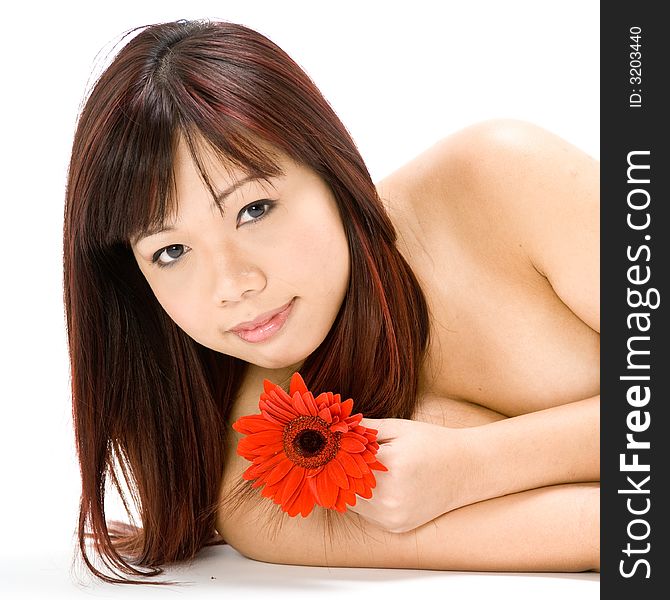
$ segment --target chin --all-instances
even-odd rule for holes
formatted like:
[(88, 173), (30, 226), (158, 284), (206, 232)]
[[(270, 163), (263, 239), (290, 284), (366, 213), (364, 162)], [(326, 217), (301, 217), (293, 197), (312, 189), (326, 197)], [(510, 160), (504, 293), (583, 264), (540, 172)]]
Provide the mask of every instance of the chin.
[(249, 361), (258, 367), (266, 369), (273, 370), (285, 369), (292, 366), (303, 363), (306, 357), (301, 358), (303, 359), (277, 359), (257, 360)]
[(303, 346), (305, 340), (301, 340), (300, 348), (295, 347), (299, 344), (294, 340), (288, 342), (290, 348), (288, 349), (284, 346), (273, 351), (268, 351), (267, 356), (260, 353), (255, 356), (242, 359), (251, 363), (260, 368), (271, 370), (285, 370), (290, 367), (295, 371), (299, 368), (310, 355), (318, 348), (319, 344), (307, 347)]

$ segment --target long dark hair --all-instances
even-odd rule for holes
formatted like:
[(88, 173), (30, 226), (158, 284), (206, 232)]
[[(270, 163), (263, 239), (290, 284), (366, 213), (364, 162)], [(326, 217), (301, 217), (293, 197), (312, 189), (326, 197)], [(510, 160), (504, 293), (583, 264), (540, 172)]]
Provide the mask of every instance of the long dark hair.
[[(226, 453), (235, 451), (226, 440), (225, 425), (248, 364), (203, 346), (185, 334), (162, 309), (135, 261), (129, 242), (137, 232), (162, 221), (175, 207), (173, 162), (178, 135), (183, 135), (205, 181), (214, 195), (196, 139), (204, 140), (217, 155), (254, 174), (273, 176), (280, 170), (261, 140), (315, 171), (333, 190), (348, 240), (351, 260), (351, 281), (334, 325), (322, 344), (305, 360), (300, 373), (311, 390), (336, 391), (355, 400), (356, 411), (372, 418), (411, 418), (415, 409), (419, 372), (428, 342), (428, 312), (425, 298), (412, 271), (395, 246), (396, 233), (351, 136), (308, 76), (284, 51), (260, 33), (239, 24), (210, 20), (181, 21), (136, 27), (125, 34), (137, 33), (117, 54), (92, 87), (79, 115), (69, 167), (64, 214), (64, 290), (75, 432), (82, 484), (79, 524), (79, 548), (86, 565), (97, 576), (109, 582), (158, 582), (124, 577), (161, 574), (163, 565), (192, 558), (203, 546), (216, 542), (215, 522)], [(108, 482), (120, 493), (132, 522), (131, 508), (122, 486), (128, 489), (142, 523), (121, 527), (105, 519), (105, 490)], [(105, 569), (96, 567), (89, 553), (89, 538)]]

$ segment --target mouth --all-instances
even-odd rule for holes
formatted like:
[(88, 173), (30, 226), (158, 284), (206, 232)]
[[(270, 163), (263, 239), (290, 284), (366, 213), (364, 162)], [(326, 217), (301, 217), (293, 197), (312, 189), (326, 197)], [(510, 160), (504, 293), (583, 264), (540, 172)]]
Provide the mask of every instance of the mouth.
[(294, 304), (295, 297), (290, 302), (268, 314), (262, 315), (252, 322), (243, 323), (229, 330), (231, 332), (247, 342), (255, 343), (264, 341), (268, 339), (278, 332), (283, 326), (290, 314)]

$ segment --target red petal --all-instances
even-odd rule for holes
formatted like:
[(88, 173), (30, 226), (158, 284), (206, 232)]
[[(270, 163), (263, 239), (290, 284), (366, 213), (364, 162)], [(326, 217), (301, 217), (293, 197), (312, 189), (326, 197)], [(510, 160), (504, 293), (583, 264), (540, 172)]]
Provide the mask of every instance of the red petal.
[(254, 470), (253, 466), (248, 468), (247, 468), (242, 475), (242, 478), (246, 480), (253, 480), (257, 478), (258, 477), (254, 474)]
[(279, 443), (283, 440), (283, 429), (276, 428), (269, 428), (265, 431), (261, 431), (248, 435), (246, 439), (253, 443), (266, 446), (269, 445)]
[(341, 403), (342, 415), (342, 419), (349, 417), (353, 408), (353, 403), (354, 405), (353, 399), (350, 398), (345, 401)]
[(242, 445), (246, 448), (252, 449), (256, 447), (260, 447), (278, 443), (283, 439), (281, 430), (272, 429), (270, 430), (264, 431), (248, 435), (247, 437), (243, 438), (238, 442), (238, 446)]
[(371, 488), (375, 488), (376, 486), (376, 480), (373, 473), (369, 471), (363, 474), (363, 481)]
[(275, 395), (273, 394), (261, 399), (259, 406), (263, 409), (271, 409), (287, 420), (291, 420), (299, 416), (298, 412), (292, 406), (284, 402)]
[(306, 385), (302, 377), (299, 372), (295, 372), (292, 376), (290, 382), (289, 393), (292, 398), (297, 390), (301, 394), (306, 393), (308, 390)]
[(345, 489), (349, 489), (350, 485), (345, 471), (339, 461), (335, 460), (331, 460), (325, 465), (325, 469), (332, 480), (341, 488)]
[(292, 399), (295, 410), (301, 415), (309, 415), (311, 414), (303, 399), (298, 392), (295, 393)]
[(332, 421), (332, 416), (329, 409), (325, 407), (318, 411), (318, 416), (322, 419), (327, 423), (331, 423)]
[(294, 464), (290, 459), (286, 459), (273, 468), (267, 478), (267, 483), (271, 485), (276, 483), (286, 476), (286, 475), (291, 469)]
[(351, 453), (359, 453), (365, 451), (365, 445), (359, 441), (346, 434), (341, 437), (340, 443), (340, 447), (345, 451)]
[(284, 479), (283, 484), (283, 489), (279, 495), (279, 499), (282, 504), (286, 503), (302, 485), (305, 469), (295, 464), (292, 469)]
[(238, 455), (242, 456), (246, 459), (252, 461), (256, 455), (253, 451), (257, 449), (257, 446), (249, 442), (247, 438), (242, 438), (238, 443), (236, 451)]
[(247, 434), (251, 434), (270, 429), (275, 429), (279, 428), (275, 424), (268, 422), (262, 414), (258, 414), (254, 415), (250, 415), (242, 417), (232, 424), (232, 428), (240, 433)]
[(363, 483), (364, 490), (360, 493), (359, 494), (362, 498), (369, 499), (373, 497), (372, 491), (370, 487), (364, 484)]
[(300, 508), (300, 512), (303, 517), (307, 517), (311, 512), (315, 505), (315, 500), (313, 495), (310, 490), (307, 486), (303, 486), (298, 501)]
[(365, 461), (360, 453), (355, 453), (350, 455), (356, 462), (362, 474), (369, 473), (369, 466)]
[(362, 477), (362, 473), (358, 466), (358, 464), (354, 458), (348, 453), (344, 451), (340, 450), (337, 454), (335, 458), (341, 465), (346, 473), (350, 476), (357, 478)]
[(354, 431), (350, 430), (348, 436), (346, 436), (357, 440), (360, 442), (366, 447), (369, 442), (369, 441), (366, 437), (356, 433)]
[(277, 399), (288, 405), (292, 405), (292, 399), (290, 395), (280, 386), (276, 386), (274, 393)]
[(276, 485), (266, 485), (261, 491), (261, 495), (270, 498), (274, 498), (280, 486)]
[[(309, 490), (303, 487), (292, 497), (284, 507), (284, 511), (285, 509), (291, 517), (295, 517), (298, 513), (303, 512), (309, 513), (312, 508), (308, 505), (314, 506), (314, 501), (311, 497)], [(307, 498), (307, 506), (305, 506), (305, 495)]]
[(310, 391), (302, 395), (303, 400), (309, 411), (312, 416), (316, 416), (318, 414), (319, 410), (317, 406), (313, 396)]
[(368, 450), (366, 449), (365, 451), (361, 453), (362, 458), (364, 459), (366, 463), (370, 463), (375, 462), (376, 459), (374, 454)]
[(306, 469), (306, 476), (307, 478), (311, 478), (315, 476), (323, 470), (324, 466), (324, 465), (318, 466), (320, 467)]
[(253, 465), (254, 467), (259, 469), (260, 473), (271, 468), (277, 464), (287, 456), (282, 452), (280, 452), (270, 457), (258, 457), (254, 458)]
[(306, 478), (305, 480), (310, 491), (315, 501), (315, 502), (319, 502), (318, 497), (318, 493), (316, 481), (316, 477), (309, 477), (311, 478)]
[(343, 496), (345, 500), (345, 502), (351, 506), (355, 506), (356, 502), (356, 495), (352, 489), (348, 489), (350, 490), (341, 490), (341, 492), (340, 492)]
[(290, 506), (288, 505), (281, 505), (281, 507), (290, 517), (294, 517), (298, 515), (299, 509), (295, 504), (297, 503), (293, 502), (292, 502)]
[(350, 489), (352, 491), (356, 493), (357, 494), (361, 494), (365, 489), (364, 482), (362, 478), (360, 479), (353, 479), (352, 481), (352, 485)]
[(330, 478), (324, 469), (316, 478), (316, 486), (318, 494), (319, 504), (326, 508), (331, 508), (336, 499), (338, 487)]
[(256, 459), (271, 457), (275, 455), (283, 450), (283, 440), (274, 444), (269, 444), (265, 446), (260, 446), (251, 451), (251, 454), (254, 456), (253, 461), (256, 462), (260, 462)]
[(275, 413), (275, 417), (268, 409), (261, 409), (261, 412), (265, 419), (272, 423), (281, 427), (282, 429), (286, 425), (288, 421), (284, 418), (280, 416)]
[(342, 492), (345, 490), (340, 489), (338, 493), (338, 495), (334, 505), (335, 510), (342, 513), (346, 511), (346, 506), (345, 499)]
[(353, 489), (356, 494), (360, 495), (360, 496), (368, 499), (372, 496), (370, 488), (363, 479), (357, 479), (353, 480), (353, 484), (354, 482)]
[(338, 422), (330, 426), (330, 430), (333, 432), (338, 432), (345, 433), (350, 430), (346, 423), (342, 422)]
[(344, 419), (347, 424), (353, 429), (355, 426), (359, 425), (363, 417), (362, 413), (357, 413), (357, 414), (349, 416)]
[(374, 469), (382, 471), (388, 471), (388, 470), (383, 464), (378, 461), (375, 461), (375, 462), (369, 465), (370, 469)]
[(305, 484), (300, 484), (295, 488), (293, 489), (291, 493), (284, 496), (283, 491), (277, 494), (277, 502), (285, 508), (291, 506), (300, 493)]

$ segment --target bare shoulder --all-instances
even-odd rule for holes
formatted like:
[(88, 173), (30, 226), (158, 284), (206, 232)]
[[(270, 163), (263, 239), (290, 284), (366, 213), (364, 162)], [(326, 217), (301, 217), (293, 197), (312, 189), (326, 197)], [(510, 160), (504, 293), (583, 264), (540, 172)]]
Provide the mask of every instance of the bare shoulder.
[[(431, 168), (439, 171), (446, 168), (452, 177), (451, 183), (456, 191), (454, 198), (461, 210), (498, 217), (516, 233), (528, 234), (530, 229), (542, 229), (555, 224), (551, 219), (562, 214), (563, 218), (592, 217), (599, 208), (599, 162), (561, 137), (533, 124), (515, 120), (493, 120), (474, 125), (446, 138), (434, 146), (430, 154)], [(443, 196), (448, 190), (433, 189)]]
[(518, 121), (494, 121), (475, 126), (459, 134), (448, 144), (445, 153), (454, 157), (466, 189), (457, 201), (473, 232), (485, 220), (484, 228), (507, 249), (518, 248), (533, 266), (549, 283), (558, 297), (581, 320), (596, 332), (600, 331), (600, 188), (600, 170), (598, 161), (564, 139), (537, 126)]
[(497, 119), (475, 124), (445, 137), (378, 184), (379, 190), (407, 207), (408, 223), (415, 239), (427, 240), (432, 248), (438, 248), (446, 235), (458, 238), (462, 244), (474, 249), (482, 260), (494, 260), (501, 256), (512, 256), (530, 265), (550, 282), (555, 292), (576, 315), (594, 330), (599, 331), (599, 234), (600, 206), (598, 161), (556, 134), (524, 121)]
[(532, 213), (533, 205), (546, 209), (556, 199), (553, 193), (580, 192), (582, 196), (591, 192), (587, 200), (591, 206), (597, 206), (599, 198), (592, 193), (598, 188), (599, 166), (597, 161), (559, 136), (531, 123), (509, 119), (494, 119), (472, 125), (445, 137), (378, 183), (380, 194), (404, 199), (414, 213), (428, 209), (450, 211), (451, 218), (474, 219), (480, 224), (482, 216), (512, 217), (517, 221)]

